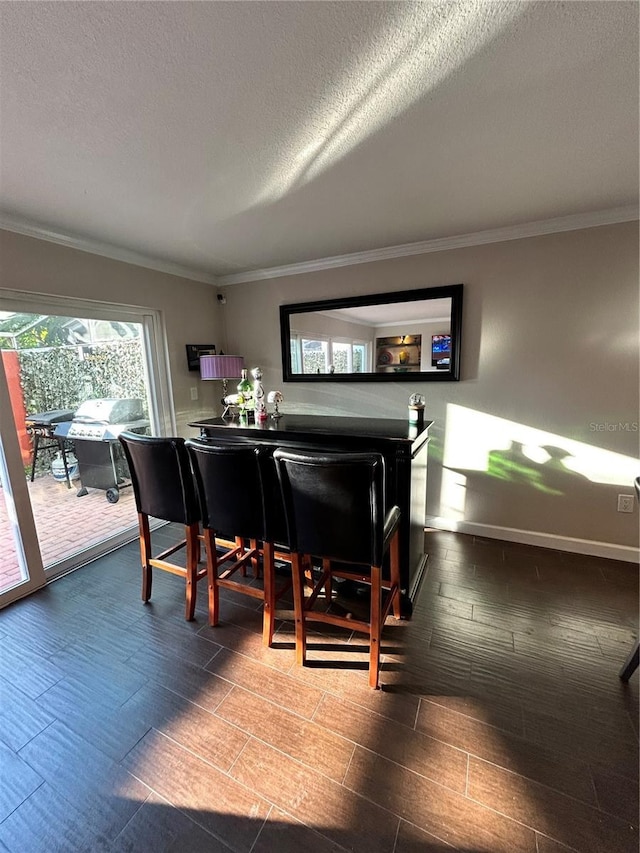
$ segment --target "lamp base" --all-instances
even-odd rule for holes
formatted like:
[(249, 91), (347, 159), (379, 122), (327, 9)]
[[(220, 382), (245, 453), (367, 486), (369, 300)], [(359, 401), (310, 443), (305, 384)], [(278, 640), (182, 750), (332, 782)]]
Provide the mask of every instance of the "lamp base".
[(255, 413), (255, 409), (241, 409), (236, 404), (226, 403), (223, 398), (222, 402), (224, 406), (224, 409), (222, 413), (221, 418), (225, 419), (229, 417), (234, 420), (237, 416), (243, 416), (248, 420), (254, 420)]

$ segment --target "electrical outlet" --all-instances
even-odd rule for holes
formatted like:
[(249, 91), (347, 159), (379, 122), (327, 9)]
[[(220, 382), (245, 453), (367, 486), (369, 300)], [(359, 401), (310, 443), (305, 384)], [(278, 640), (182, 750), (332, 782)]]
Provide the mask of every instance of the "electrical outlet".
[(197, 387), (192, 387), (190, 388), (191, 400), (194, 401), (198, 400), (198, 391)]
[(618, 495), (618, 499), (617, 508), (618, 512), (632, 513), (634, 508), (634, 497), (631, 495), (624, 495), (620, 494), (622, 495)]

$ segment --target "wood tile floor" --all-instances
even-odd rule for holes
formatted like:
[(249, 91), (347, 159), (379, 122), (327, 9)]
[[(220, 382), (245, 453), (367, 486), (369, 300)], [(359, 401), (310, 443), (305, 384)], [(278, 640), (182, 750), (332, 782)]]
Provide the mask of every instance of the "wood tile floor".
[[(151, 605), (141, 604), (138, 544), (128, 545), (0, 611), (0, 852), (5, 853), (74, 853), (80, 851), (311, 853), (445, 853), (454, 850), (470, 853), (635, 853), (638, 849), (638, 673), (624, 686), (617, 675), (637, 632), (638, 566), (435, 531), (427, 533), (428, 569), (411, 622), (386, 624), (381, 692), (368, 690), (361, 641), (336, 632), (317, 636), (309, 668), (294, 666), (290, 622), (281, 621), (274, 650), (261, 648), (261, 617), (253, 599), (227, 593), (220, 628), (207, 627), (205, 586), (201, 583), (196, 622), (183, 621), (183, 580), (156, 571)], [(173, 531), (166, 527), (154, 536), (170, 540)]]

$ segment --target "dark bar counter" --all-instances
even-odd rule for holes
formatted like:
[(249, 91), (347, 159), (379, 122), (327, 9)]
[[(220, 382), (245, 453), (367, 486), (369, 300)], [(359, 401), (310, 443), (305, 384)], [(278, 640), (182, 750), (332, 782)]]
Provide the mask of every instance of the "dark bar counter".
[(425, 570), (424, 533), (426, 505), (428, 432), (432, 422), (427, 420), (422, 427), (409, 424), (406, 420), (286, 414), (277, 419), (270, 418), (263, 423), (220, 418), (204, 419), (188, 425), (199, 430), (201, 436), (223, 443), (262, 445), (275, 449), (280, 447), (300, 450), (378, 452), (385, 458), (387, 479), (386, 484), (388, 504), (397, 504), (401, 509), (400, 546), (403, 615), (410, 617), (413, 602)]

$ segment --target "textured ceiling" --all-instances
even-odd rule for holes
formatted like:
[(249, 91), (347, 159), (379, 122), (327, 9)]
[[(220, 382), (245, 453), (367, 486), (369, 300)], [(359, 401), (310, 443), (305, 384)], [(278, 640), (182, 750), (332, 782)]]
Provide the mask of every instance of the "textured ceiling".
[(465, 2), (0, 2), (0, 211), (6, 217), (221, 275), (634, 204), (638, 199), (638, 4), (634, 2)]

